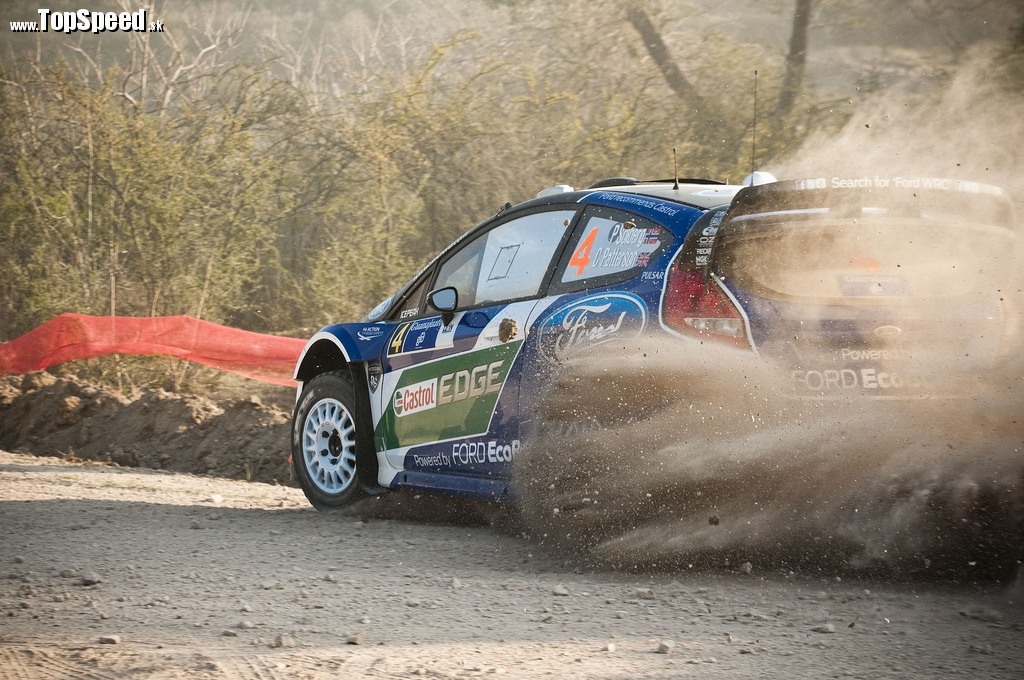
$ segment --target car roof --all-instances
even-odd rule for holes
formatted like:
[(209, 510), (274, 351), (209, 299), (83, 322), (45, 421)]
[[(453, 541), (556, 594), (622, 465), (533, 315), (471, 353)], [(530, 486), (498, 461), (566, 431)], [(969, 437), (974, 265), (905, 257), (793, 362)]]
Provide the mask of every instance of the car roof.
[(592, 191), (611, 191), (636, 194), (669, 200), (701, 208), (706, 210), (730, 202), (733, 198), (743, 187), (740, 185), (683, 183), (675, 184), (671, 182), (652, 182), (639, 184), (597, 188)]
[(600, 181), (585, 189), (576, 190), (567, 185), (557, 185), (544, 189), (537, 194), (537, 198), (524, 203), (532, 204), (539, 199), (555, 199), (579, 201), (586, 196), (601, 193), (628, 193), (672, 201), (705, 210), (729, 203), (738, 192), (742, 189), (743, 185), (726, 184), (712, 180), (694, 179), (637, 180), (633, 178), (613, 178)]

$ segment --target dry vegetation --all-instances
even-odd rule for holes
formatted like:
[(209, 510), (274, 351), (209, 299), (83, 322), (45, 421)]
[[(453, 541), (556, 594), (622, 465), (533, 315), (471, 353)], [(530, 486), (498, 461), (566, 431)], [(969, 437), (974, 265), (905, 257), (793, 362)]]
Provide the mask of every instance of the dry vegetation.
[[(673, 147), (679, 151), (681, 174), (739, 180), (750, 168), (753, 104), (752, 71), (757, 68), (761, 115), (755, 150), (762, 166), (781, 160), (812, 131), (837, 129), (866, 97), (908, 77), (939, 91), (970, 46), (984, 43), (1003, 70), (1019, 42), (1009, 30), (1019, 20), (1012, 3), (988, 1), (958, 12), (934, 10), (929, 0), (908, 3), (905, 13), (884, 22), (870, 4), (812, 3), (805, 79), (792, 79), (793, 3), (612, 3), (504, 1), (293, 3), (286, 12), (269, 0), (243, 6), (160, 2), (148, 9), (167, 26), (163, 34), (4, 34), (0, 70), (0, 220), (0, 338), (11, 338), (60, 312), (136, 315), (188, 314), (248, 329), (305, 335), (316, 325), (360, 315), (396, 288), (436, 251), (506, 201), (526, 198), (543, 186), (561, 182), (584, 185), (604, 176), (667, 176)], [(173, 368), (148, 373), (123, 362), (89, 370), (102, 380), (163, 384)], [(880, 26), (915, 24), (950, 28), (907, 44), (906, 33), (888, 38)], [(3, 19), (34, 19), (35, 4), (18, 2), (6, 4)], [(782, 85), (796, 82), (791, 105), (776, 106)]]

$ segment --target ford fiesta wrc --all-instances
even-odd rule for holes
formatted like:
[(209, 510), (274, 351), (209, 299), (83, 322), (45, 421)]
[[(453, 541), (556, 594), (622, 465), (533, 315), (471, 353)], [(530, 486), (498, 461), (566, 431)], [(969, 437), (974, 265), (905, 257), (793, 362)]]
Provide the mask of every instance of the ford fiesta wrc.
[(940, 337), (949, 356), (964, 352), (998, 359), (1014, 347), (1017, 322), (1011, 301), (999, 293), (995, 260), (1017, 248), (1012, 206), (1000, 189), (982, 184), (933, 178), (832, 177), (730, 185), (704, 180), (639, 181), (629, 178), (607, 180), (581, 191), (561, 184), (504, 210), (465, 233), (361, 322), (329, 325), (310, 338), (294, 371), (299, 385), (292, 430), (291, 455), (295, 476), (311, 504), (320, 509), (340, 508), (363, 496), (391, 489), (411, 489), (489, 500), (515, 499), (511, 464), (537, 427), (531, 402), (538, 380), (583, 351), (652, 334), (676, 338), (679, 353), (700, 352), (704, 342), (720, 343), (782, 363), (791, 381), (792, 396), (824, 399), (854, 394), (872, 398), (917, 399), (935, 396), (941, 389), (906, 360), (933, 351)]

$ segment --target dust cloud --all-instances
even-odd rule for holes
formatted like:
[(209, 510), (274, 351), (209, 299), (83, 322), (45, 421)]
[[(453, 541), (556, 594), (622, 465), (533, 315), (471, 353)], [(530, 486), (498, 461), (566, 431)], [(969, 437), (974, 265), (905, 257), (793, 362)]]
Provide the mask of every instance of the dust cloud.
[(1008, 192), (1019, 211), (1024, 204), (1024, 97), (1019, 73), (1013, 73), (1009, 60), (985, 46), (965, 55), (961, 66), (947, 79), (913, 79), (865, 99), (838, 134), (831, 130), (812, 135), (801, 148), (768, 169), (780, 178), (831, 176), (893, 175), (946, 177), (998, 185)]
[[(519, 455), (514, 472), (529, 533), (540, 542), (619, 569), (645, 567), (828, 570), (832, 573), (929, 574), (959, 578), (1008, 578), (1024, 558), (1024, 381), (1019, 314), (1024, 280), (1015, 253), (1004, 253), (993, 284), (1011, 316), (1010, 349), (998, 357), (948, 352), (959, 340), (938, 334), (908, 360), (906, 370), (944, 382), (941, 399), (880, 400), (857, 396), (828, 400), (795, 398), (787, 368), (749, 353), (705, 343), (651, 339), (635, 345), (610, 346), (567, 364), (540, 399), (541, 434)], [(868, 102), (841, 134), (815, 139), (773, 172), (781, 178), (878, 175), (948, 177), (1002, 186), (1020, 209), (1024, 156), (1024, 99), (994, 83), (992, 63), (980, 59), (967, 66), (941, 90), (921, 93), (919, 84)], [(965, 248), (971, 245), (955, 239), (940, 247)], [(951, 324), (943, 332), (952, 336), (963, 330)], [(927, 257), (939, 257), (932, 242)]]
[(736, 568), (748, 562), (757, 569), (826, 569), (849, 573), (919, 573), (981, 577), (1006, 576), (1024, 556), (1024, 436), (1019, 385), (996, 377), (974, 398), (900, 402), (851, 398), (827, 401), (794, 399), (784, 370), (765, 360), (725, 347), (652, 340), (598, 357), (581, 358), (565, 370), (540, 401), (544, 431), (517, 459), (515, 476), (528, 529), (537, 541), (613, 567)]

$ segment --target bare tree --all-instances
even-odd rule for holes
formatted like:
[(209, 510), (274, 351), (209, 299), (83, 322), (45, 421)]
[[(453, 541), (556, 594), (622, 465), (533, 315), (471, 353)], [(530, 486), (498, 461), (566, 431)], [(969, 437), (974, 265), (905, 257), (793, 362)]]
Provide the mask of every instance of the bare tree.
[(658, 67), (669, 86), (679, 97), (695, 105), (700, 104), (700, 95), (685, 76), (671, 56), (660, 33), (645, 10), (635, 3), (627, 9), (627, 18), (640, 35), (648, 52)]
[(785, 117), (792, 109), (802, 87), (806, 63), (808, 42), (808, 32), (812, 10), (813, 0), (796, 0), (793, 18), (789, 49), (787, 57), (785, 74), (776, 107), (776, 116)]

